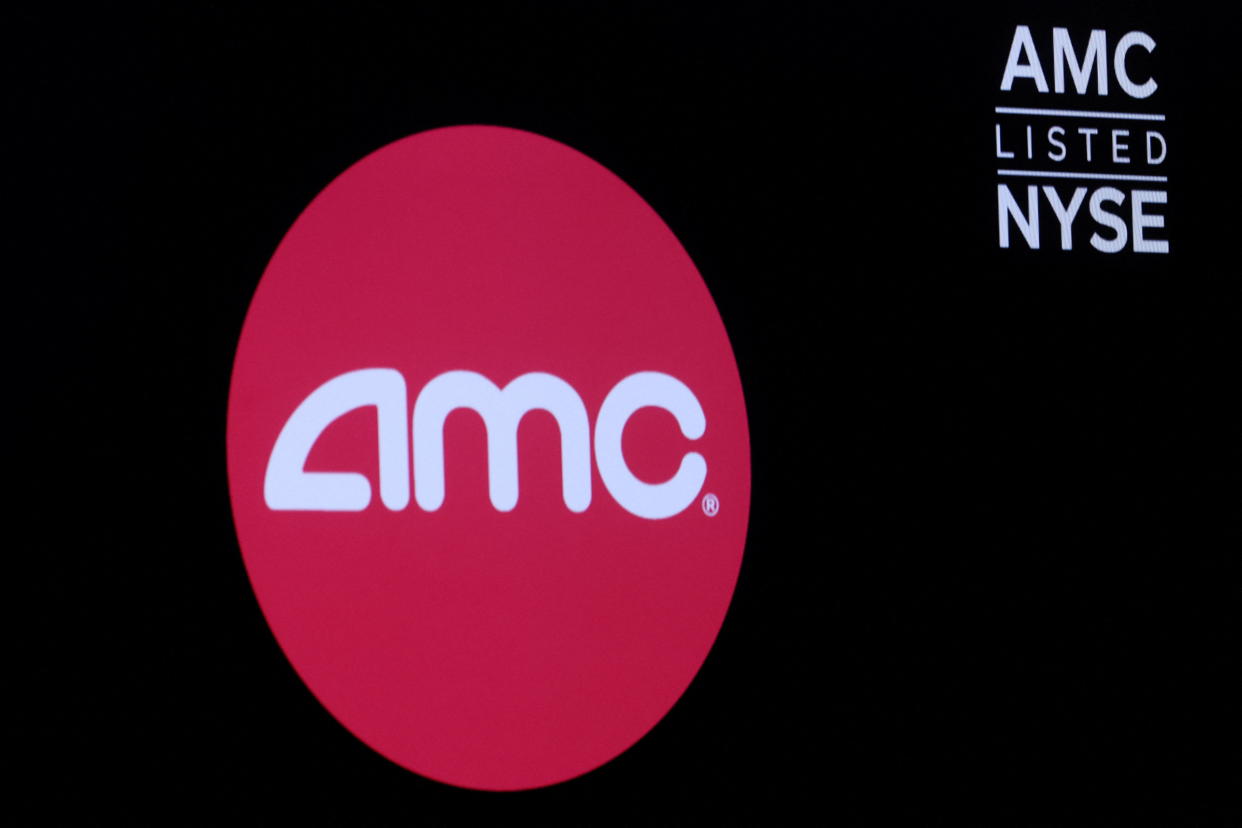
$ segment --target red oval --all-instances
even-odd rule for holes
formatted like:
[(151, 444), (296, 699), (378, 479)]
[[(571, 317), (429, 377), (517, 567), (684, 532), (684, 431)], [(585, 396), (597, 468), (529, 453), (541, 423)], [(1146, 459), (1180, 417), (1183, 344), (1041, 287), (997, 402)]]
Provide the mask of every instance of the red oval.
[[(649, 731), (687, 688), (715, 640), (735, 586), (746, 534), (750, 480), (748, 434), (741, 383), (723, 324), (703, 281), (669, 228), (631, 188), (586, 156), (547, 138), (511, 129), (468, 125), (415, 134), (365, 157), (332, 182), (299, 217), (276, 251), (255, 293), (237, 349), (228, 412), (228, 469), (234, 517), (247, 570), (267, 620), (295, 669), (326, 709), (367, 744), (409, 770), (455, 785), (498, 790), (539, 787), (577, 776), (613, 758)], [(324, 382), (348, 371), (379, 367), (396, 369), (407, 383), (407, 419), (420, 388), (446, 370), (475, 370), (501, 387), (522, 373), (546, 372), (566, 380), (581, 397), (593, 427), (603, 399), (618, 381), (641, 370), (668, 373), (690, 388), (705, 411), (706, 431), (689, 441), (659, 416), (626, 431), (624, 446), (638, 475), (674, 468), (684, 452), (698, 452), (707, 460), (707, 479), (689, 506), (671, 518), (652, 520), (631, 515), (611, 497), (593, 462), (591, 506), (571, 513), (562, 500), (557, 422), (540, 410), (525, 416), (518, 431), (520, 494), (516, 509), (500, 513), (489, 502), (483, 420), (468, 410), (450, 414), (444, 429), (446, 498), (437, 511), (387, 509), (378, 496), (375, 409), (358, 409), (329, 425), (308, 458), (307, 471), (359, 471), (371, 481), (372, 501), (363, 512), (273, 511), (264, 503), (264, 472), (276, 438), (298, 404)], [(720, 510), (708, 518), (700, 501), (710, 491)]]

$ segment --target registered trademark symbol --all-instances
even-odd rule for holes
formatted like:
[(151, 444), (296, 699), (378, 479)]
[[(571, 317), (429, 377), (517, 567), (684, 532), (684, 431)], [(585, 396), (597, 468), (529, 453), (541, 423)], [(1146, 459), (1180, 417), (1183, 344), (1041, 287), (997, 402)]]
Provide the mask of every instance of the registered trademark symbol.
[(704, 514), (710, 517), (714, 517), (718, 513), (720, 506), (719, 500), (716, 495), (712, 493), (707, 493), (702, 500), (702, 507)]

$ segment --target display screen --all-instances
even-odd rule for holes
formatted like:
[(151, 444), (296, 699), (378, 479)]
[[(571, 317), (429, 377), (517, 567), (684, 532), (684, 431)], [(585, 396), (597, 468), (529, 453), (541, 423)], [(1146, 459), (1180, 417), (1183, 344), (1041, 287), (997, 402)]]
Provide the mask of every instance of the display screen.
[(15, 515), (17, 638), (19, 806), (36, 825), (116, 818), (142, 824), (707, 823), (865, 825), (1226, 825), (1238, 823), (1238, 241), (1237, 12), (1176, 5), (1000, 3), (977, 8), (870, 4), (412, 4), (265, 9), (198, 4), (18, 14), (11, 91), (19, 261), (10, 272), (15, 475), (32, 475)]

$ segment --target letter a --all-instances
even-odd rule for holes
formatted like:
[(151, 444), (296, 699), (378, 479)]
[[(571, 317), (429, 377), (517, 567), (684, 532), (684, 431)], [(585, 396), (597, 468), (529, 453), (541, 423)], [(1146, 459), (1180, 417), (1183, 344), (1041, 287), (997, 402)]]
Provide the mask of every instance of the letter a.
[[(1022, 25), (1016, 27), (1000, 89), (1004, 91), (1010, 91), (1015, 78), (1029, 78), (1033, 79), (1039, 92), (1045, 93), (1049, 91), (1047, 82), (1034, 46), (1029, 27)], [(1027, 63), (1019, 63), (1019, 52), (1025, 53)]]
[(265, 503), (272, 510), (361, 511), (370, 504), (371, 488), (364, 475), (350, 472), (306, 472), (304, 466), (314, 444), (326, 427), (341, 416), (359, 407), (375, 406), (377, 410), (380, 497), (387, 508), (396, 511), (408, 506), (410, 481), (406, 429), (406, 385), (400, 373), (391, 368), (374, 368), (347, 372), (328, 381), (311, 393), (296, 409), (282, 428), (270, 455), (264, 482)]

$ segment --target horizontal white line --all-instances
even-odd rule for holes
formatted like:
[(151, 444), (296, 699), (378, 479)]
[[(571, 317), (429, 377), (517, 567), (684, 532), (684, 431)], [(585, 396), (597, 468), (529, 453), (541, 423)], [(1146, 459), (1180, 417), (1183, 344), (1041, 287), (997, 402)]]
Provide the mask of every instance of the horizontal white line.
[(1116, 112), (1035, 108), (998, 107), (994, 109), (997, 114), (1037, 115), (1064, 117), (1076, 117), (1132, 120), (1165, 121), (1165, 115), (1159, 114)]
[(1074, 172), (1044, 171), (997, 169), (998, 175), (1046, 178), (1058, 178), (1104, 180), (1134, 181), (1157, 182), (1167, 182), (1167, 176), (1123, 174), (1080, 173)]

